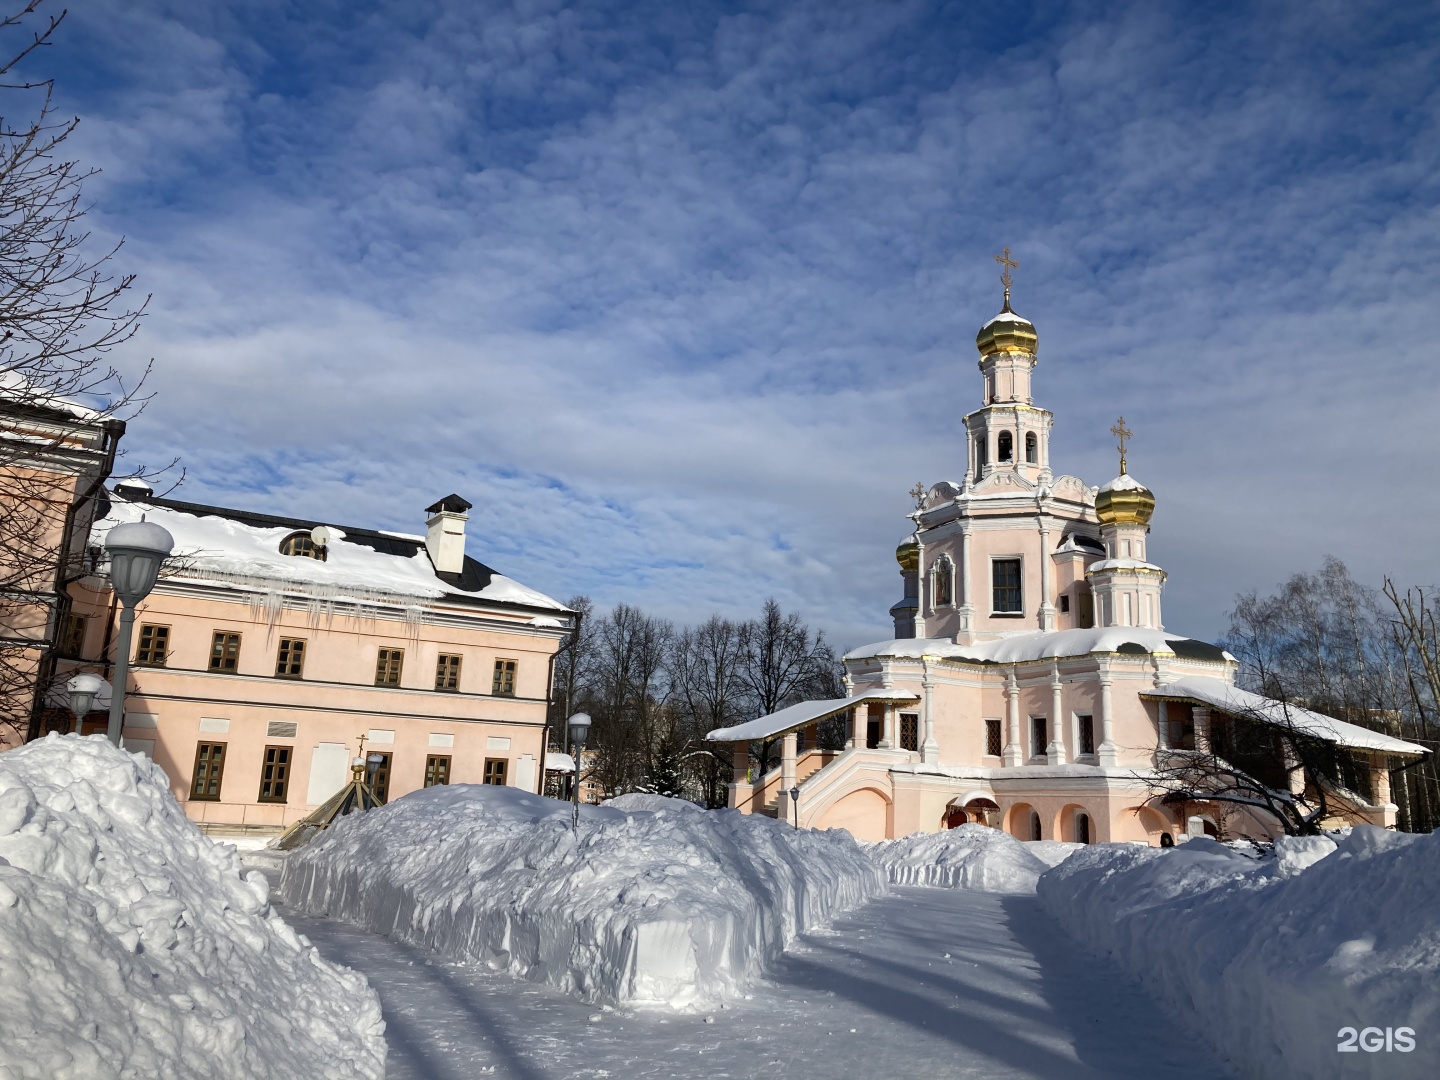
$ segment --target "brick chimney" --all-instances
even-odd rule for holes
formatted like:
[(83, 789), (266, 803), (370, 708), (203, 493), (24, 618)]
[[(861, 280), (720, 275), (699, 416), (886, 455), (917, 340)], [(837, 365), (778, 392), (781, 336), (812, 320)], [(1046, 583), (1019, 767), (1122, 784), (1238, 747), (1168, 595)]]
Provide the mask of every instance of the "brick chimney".
[(427, 519), (426, 550), (437, 573), (458, 573), (463, 572), (465, 552), (465, 523), (468, 519), (467, 512), (473, 505), (454, 493), (427, 508)]

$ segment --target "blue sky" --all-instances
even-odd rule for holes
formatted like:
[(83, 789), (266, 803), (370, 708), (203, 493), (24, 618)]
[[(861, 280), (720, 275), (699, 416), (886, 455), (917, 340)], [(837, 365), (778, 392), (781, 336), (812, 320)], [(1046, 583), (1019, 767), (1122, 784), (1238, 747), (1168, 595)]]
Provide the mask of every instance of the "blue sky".
[(57, 78), (60, 106), (83, 117), (74, 150), (104, 172), (91, 183), (96, 241), (126, 236), (122, 264), (155, 299), (125, 364), (155, 358), (154, 401), (127, 437), (131, 461), (185, 460), (184, 498), (419, 532), (426, 504), (453, 490), (473, 501), (470, 553), (546, 592), (632, 602), (681, 621), (754, 611), (771, 594), (850, 645), (887, 636), (909, 487), (962, 475), (962, 416), (980, 402), (974, 333), (1000, 306), (992, 254), (1008, 244), (1018, 259), (1014, 306), (1038, 325), (1037, 402), (1056, 411), (1052, 463), (1097, 484), (1116, 472), (1109, 426), (1122, 412), (1134, 430), (1131, 469), (1158, 494), (1150, 554), (1168, 569), (1166, 624), (1197, 636), (1216, 636), (1237, 590), (1268, 587), (1333, 552), (1366, 581), (1434, 582), (1440, 342), (1440, 9), (1421, 3), (698, 3), (78, 2), (57, 42), (30, 69)]

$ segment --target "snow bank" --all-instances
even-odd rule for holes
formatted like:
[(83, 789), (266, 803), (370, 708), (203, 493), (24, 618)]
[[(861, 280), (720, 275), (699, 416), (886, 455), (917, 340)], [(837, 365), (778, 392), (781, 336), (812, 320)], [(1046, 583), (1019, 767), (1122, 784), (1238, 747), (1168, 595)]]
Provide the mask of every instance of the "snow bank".
[[(1434, 1077), (1440, 1069), (1440, 908), (1434, 901), (1440, 877), (1440, 836), (1413, 837), (1363, 825), (1336, 843), (1324, 838), (1279, 840), (1274, 858), (1251, 859), (1210, 840), (1198, 838), (1169, 851), (1135, 846), (1095, 845), (1071, 857), (1041, 878), (1038, 893), (1053, 917), (1098, 951), (1106, 952), (1175, 1006), (1248, 1078)], [(1384, 1029), (1413, 1028), (1415, 1047), (1337, 1052), (1341, 1028)]]
[(652, 812), (667, 811), (684, 812), (688, 811), (703, 812), (703, 808), (692, 802), (649, 793), (627, 793), (605, 801), (604, 806), (628, 812)]
[(501, 786), (454, 785), (413, 792), (378, 810), (348, 816), (287, 859), (281, 886), (287, 905), (352, 921), (371, 930), (453, 957), (487, 962), (493, 968), (559, 987), (593, 1001), (693, 1007), (725, 997), (776, 959), (799, 931), (814, 928), (884, 890), (884, 877), (846, 832), (796, 831), (765, 817), (658, 804), (655, 797), (644, 798), (644, 811), (630, 812), (610, 806), (582, 806), (579, 831), (571, 832), (571, 805)]
[(270, 910), (264, 878), (243, 872), (235, 849), (210, 842), (184, 816), (161, 770), (146, 759), (114, 749), (103, 737), (51, 736), (0, 755), (0, 1078), (110, 1078), (117, 1077), (215, 1078), (382, 1078), (385, 1048), (379, 1002), (362, 977), (324, 961)]
[(1002, 893), (1034, 893), (1038, 879), (1050, 866), (1027, 849), (1027, 845), (999, 830), (978, 824), (967, 824), (943, 832), (923, 834), (868, 845), (868, 853), (887, 873), (889, 881), (895, 884), (955, 888)]

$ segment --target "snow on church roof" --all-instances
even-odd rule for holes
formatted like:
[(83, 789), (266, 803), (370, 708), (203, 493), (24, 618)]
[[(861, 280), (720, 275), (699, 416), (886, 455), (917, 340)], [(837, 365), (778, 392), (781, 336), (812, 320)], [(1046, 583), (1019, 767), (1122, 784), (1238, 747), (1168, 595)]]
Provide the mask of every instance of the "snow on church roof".
[(1286, 705), (1214, 678), (1191, 676), (1142, 693), (1142, 697), (1188, 700), (1213, 707), (1229, 714), (1250, 715), (1344, 747), (1370, 750), (1400, 755), (1421, 755), (1429, 752), (1422, 746), (1293, 705)]
[(841, 699), (826, 699), (802, 702), (748, 722), (711, 731), (705, 737), (707, 741), (726, 742), (748, 742), (771, 738), (843, 712), (857, 704), (869, 701), (917, 701), (919, 696), (909, 691), (879, 689), (866, 691), (852, 697)]
[(175, 579), (226, 580), (247, 584), (263, 583), (312, 595), (337, 598), (355, 594), (396, 602), (449, 599), (473, 600), (565, 612), (563, 604), (500, 574), (467, 556), (463, 573), (438, 575), (429, 558), (423, 540), (352, 527), (333, 529), (325, 561), (281, 554), (279, 548), (285, 537), (321, 524), (161, 499), (128, 499), (123, 492), (112, 495), (109, 513), (94, 524), (91, 543), (100, 546), (112, 526), (145, 518), (168, 529), (176, 542), (166, 576)]
[(1137, 490), (1146, 491), (1150, 490), (1127, 473), (1123, 473), (1098, 489), (1099, 492), (1122, 490)]
[(1008, 635), (997, 639), (961, 645), (948, 638), (894, 639), (860, 647), (847, 653), (844, 660), (863, 659), (883, 656), (919, 658), (929, 656), (979, 663), (1021, 663), (1045, 659), (1087, 655), (1093, 653), (1140, 653), (1184, 656), (1188, 658), (1221, 661), (1234, 661), (1230, 654), (1211, 644), (1158, 630), (1134, 627), (1107, 627), (1101, 628), (1027, 632)]

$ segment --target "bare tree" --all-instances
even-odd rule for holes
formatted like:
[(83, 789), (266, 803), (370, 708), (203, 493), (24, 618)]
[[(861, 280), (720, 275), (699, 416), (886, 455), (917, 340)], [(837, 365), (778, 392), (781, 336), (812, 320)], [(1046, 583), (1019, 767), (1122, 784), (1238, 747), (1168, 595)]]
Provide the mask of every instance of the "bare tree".
[(1392, 640), (1399, 654), (1411, 723), (1403, 736), (1429, 748), (1431, 752), (1426, 758), (1397, 772), (1392, 779), (1392, 792), (1399, 806), (1402, 827), (1415, 831), (1432, 831), (1440, 825), (1440, 743), (1436, 726), (1437, 710), (1440, 706), (1440, 631), (1437, 627), (1437, 603), (1422, 589), (1407, 589), (1403, 595), (1387, 576), (1382, 591), (1393, 607), (1395, 615), (1391, 628)]
[[(739, 674), (749, 698), (749, 704), (754, 716), (764, 716), (808, 698), (828, 696), (834, 680), (835, 658), (821, 631), (813, 634), (796, 613), (784, 615), (777, 601), (772, 598), (766, 601), (760, 618), (743, 625), (741, 636), (742, 658)], [(760, 744), (760, 774), (765, 774), (773, 739)]]
[(669, 661), (672, 702), (687, 737), (687, 757), (706, 806), (723, 806), (726, 801), (726, 787), (733, 772), (728, 744), (704, 743), (707, 732), (740, 722), (744, 690), (740, 675), (743, 647), (740, 626), (715, 614), (695, 628), (685, 628), (674, 636)]
[(134, 276), (114, 274), (109, 267), (120, 245), (93, 249), (85, 225), (84, 181), (93, 173), (65, 156), (65, 144), (79, 120), (56, 115), (51, 81), (19, 78), (20, 66), (32, 67), (53, 38), (65, 15), (39, 16), (43, 0), (33, 0), (0, 16), (0, 33), (13, 41), (0, 54), (0, 116), (0, 730), (0, 742), (38, 730), (45, 692), (69, 627), (68, 584), (80, 572), (86, 534), (112, 469), (124, 423), (118, 418), (143, 404), (106, 357), (135, 333), (146, 300), (131, 301)]

